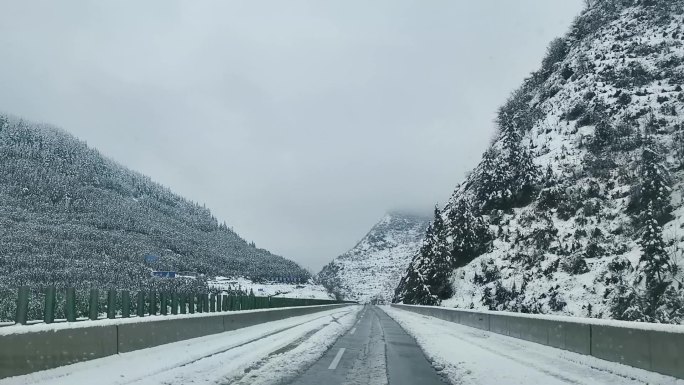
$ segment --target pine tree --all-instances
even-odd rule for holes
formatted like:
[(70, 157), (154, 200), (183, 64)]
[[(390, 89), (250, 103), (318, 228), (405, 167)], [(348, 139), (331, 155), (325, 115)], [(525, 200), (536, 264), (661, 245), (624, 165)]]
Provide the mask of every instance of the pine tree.
[(451, 258), (447, 245), (445, 225), (440, 210), (435, 206), (434, 219), (428, 228), (421, 248), (410, 264), (406, 274), (395, 291), (395, 302), (400, 302), (425, 305), (434, 305), (439, 304), (440, 300), (451, 296), (450, 276), (452, 271)]
[(489, 248), (493, 237), (486, 223), (481, 216), (475, 214), (475, 209), (469, 201), (463, 199), (456, 202), (454, 206), (450, 208), (447, 214), (448, 220), (448, 235), (447, 240), (450, 242), (451, 268), (458, 268), (466, 265), (478, 256), (486, 252)]
[(430, 249), (420, 251), (425, 253), (424, 255), (430, 258), (430, 262), (425, 271), (426, 277), (426, 281), (431, 293), (441, 299), (448, 299), (452, 294), (452, 290), (450, 280), (453, 268), (452, 256), (448, 247), (447, 234), (447, 230), (439, 208), (435, 207), (434, 214), (434, 219), (432, 229), (432, 239), (423, 246)]
[(646, 220), (644, 232), (641, 239), (642, 253), (640, 260), (640, 264), (645, 280), (647, 308), (645, 309), (645, 313), (655, 319), (658, 304), (670, 283), (666, 280), (668, 275), (669, 267), (669, 259), (667, 255), (666, 246), (662, 236), (662, 229), (655, 218), (653, 208), (653, 203), (650, 202), (646, 212)]
[(642, 178), (641, 195), (640, 200), (642, 209), (646, 209), (651, 204), (652, 215), (661, 225), (671, 219), (672, 206), (670, 202), (670, 195), (671, 191), (669, 174), (660, 162), (662, 158), (657, 151), (652, 136), (646, 139), (645, 147), (642, 153)]
[(400, 282), (395, 292), (395, 296), (393, 302), (397, 303), (401, 302), (407, 304), (433, 305), (437, 305), (439, 302), (436, 296), (432, 295), (429, 287), (426, 281), (424, 272), (427, 264), (425, 260), (419, 252), (410, 264), (405, 275)]
[(528, 204), (538, 180), (538, 169), (532, 161), (532, 156), (522, 143), (522, 138), (516, 129), (502, 125), (497, 143), (499, 148), (492, 148), (485, 153), (479, 167), (479, 175), (476, 188), (476, 197), (484, 209), (503, 209)]

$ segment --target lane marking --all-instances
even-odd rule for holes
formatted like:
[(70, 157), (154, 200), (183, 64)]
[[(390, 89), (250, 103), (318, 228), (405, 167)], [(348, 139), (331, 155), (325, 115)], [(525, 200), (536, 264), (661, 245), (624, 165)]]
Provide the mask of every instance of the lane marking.
[(350, 334), (353, 335), (357, 329), (355, 326), (351, 331)]
[(337, 354), (328, 368), (330, 370), (335, 370), (338, 365), (340, 361), (342, 356), (346, 349), (341, 347)]

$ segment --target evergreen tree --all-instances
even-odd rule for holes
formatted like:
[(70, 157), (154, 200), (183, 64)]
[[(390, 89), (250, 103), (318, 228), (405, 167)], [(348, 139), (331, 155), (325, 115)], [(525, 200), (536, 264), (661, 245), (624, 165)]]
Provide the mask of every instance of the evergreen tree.
[(436, 296), (432, 295), (429, 287), (426, 281), (424, 272), (426, 269), (427, 261), (418, 253), (410, 264), (405, 275), (395, 292), (394, 302), (402, 302), (406, 304), (437, 305), (439, 301)]
[(516, 129), (502, 125), (497, 145), (501, 148), (493, 147), (484, 154), (483, 159), (479, 166), (479, 176), (476, 188), (476, 195), (479, 202), (484, 209), (504, 209), (524, 205), (530, 202), (535, 187), (538, 179), (538, 169), (533, 163), (531, 153), (522, 145), (522, 138)]
[(653, 212), (650, 215), (661, 225), (671, 219), (672, 206), (670, 202), (670, 195), (671, 191), (669, 174), (666, 169), (661, 163), (662, 158), (656, 149), (656, 146), (652, 137), (647, 137), (644, 149), (642, 153), (642, 180), (640, 202), (642, 209), (649, 209)]
[(439, 209), (435, 206), (434, 219), (428, 228), (421, 248), (410, 264), (406, 274), (395, 291), (395, 302), (400, 302), (425, 305), (437, 305), (440, 300), (450, 297), (452, 293), (449, 279), (451, 275), (451, 257), (447, 245), (445, 225)]
[(476, 215), (474, 211), (475, 209), (469, 201), (463, 199), (458, 201), (447, 213), (448, 220), (448, 242), (450, 242), (450, 265), (452, 269), (464, 266), (471, 262), (475, 258), (488, 250), (493, 238), (488, 226), (481, 216)]
[(665, 243), (662, 237), (662, 229), (655, 218), (653, 208), (653, 203), (650, 202), (646, 212), (646, 220), (644, 232), (641, 239), (642, 253), (640, 260), (640, 268), (642, 269), (645, 280), (647, 306), (645, 313), (655, 319), (658, 304), (670, 283), (666, 280), (668, 275), (669, 267), (669, 259), (667, 255)]
[(430, 240), (424, 244), (421, 252), (430, 262), (425, 270), (427, 285), (431, 293), (441, 299), (448, 299), (452, 294), (450, 279), (453, 268), (453, 260), (448, 246), (447, 235), (447, 230), (439, 208), (435, 207), (434, 214), (434, 218)]

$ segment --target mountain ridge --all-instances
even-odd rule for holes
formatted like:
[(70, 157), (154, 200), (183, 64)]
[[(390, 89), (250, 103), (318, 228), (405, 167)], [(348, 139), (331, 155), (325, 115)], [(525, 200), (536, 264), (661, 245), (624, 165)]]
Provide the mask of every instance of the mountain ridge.
[[(144, 175), (120, 165), (62, 129), (43, 124), (31, 123), (13, 116), (0, 115), (0, 227), (3, 231), (0, 235), (0, 288), (14, 288), (19, 285), (41, 286), (50, 285), (64, 286), (68, 282), (88, 286), (135, 289), (150, 283), (149, 270), (156, 269), (184, 271), (208, 275), (247, 276), (255, 279), (281, 277), (304, 280), (311, 276), (296, 263), (248, 243), (224, 223), (219, 223), (207, 208), (182, 197)], [(154, 254), (156, 261), (146, 263), (143, 258)]]
[(372, 301), (387, 302), (391, 300), (392, 292), (402, 272), (406, 267), (417, 249), (428, 221), (428, 219), (417, 214), (404, 212), (399, 210), (392, 210), (370, 229), (368, 233), (351, 249), (345, 253), (337, 257), (323, 268), (317, 275), (317, 281), (339, 298), (367, 303)]
[(496, 138), (475, 169), (455, 190), (445, 207), (436, 213), (420, 252), (415, 256), (395, 292), (395, 302), (437, 304), (454, 307), (572, 315), (640, 321), (678, 323), (684, 322), (681, 263), (684, 238), (678, 234), (684, 214), (681, 191), (684, 180), (684, 129), (681, 118), (684, 112), (684, 30), (684, 1), (640, 1), (604, 0), (590, 2), (565, 36), (552, 42), (539, 70), (534, 72), (498, 111)]

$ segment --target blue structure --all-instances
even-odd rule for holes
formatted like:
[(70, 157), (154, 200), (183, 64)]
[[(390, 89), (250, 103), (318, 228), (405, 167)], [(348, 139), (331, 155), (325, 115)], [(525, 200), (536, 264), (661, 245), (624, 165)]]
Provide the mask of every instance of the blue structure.
[(174, 271), (154, 271), (150, 274), (155, 277), (166, 278), (175, 278), (176, 276), (176, 272)]

